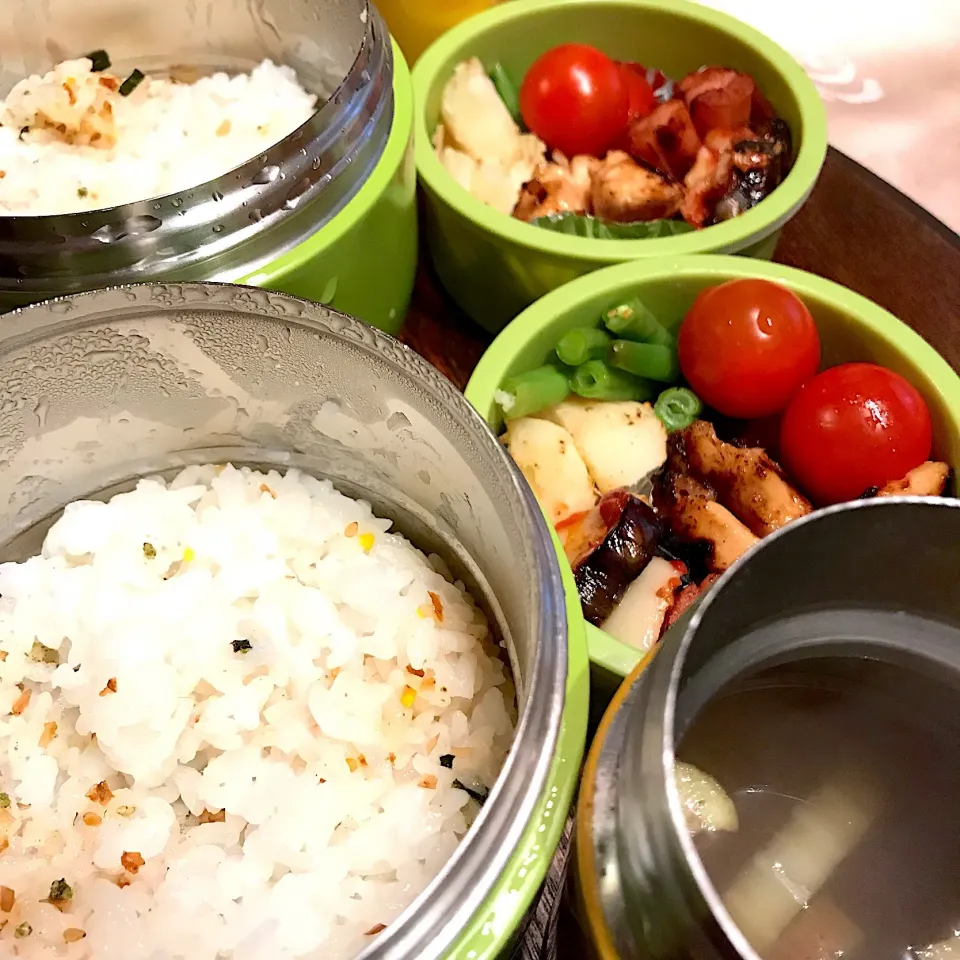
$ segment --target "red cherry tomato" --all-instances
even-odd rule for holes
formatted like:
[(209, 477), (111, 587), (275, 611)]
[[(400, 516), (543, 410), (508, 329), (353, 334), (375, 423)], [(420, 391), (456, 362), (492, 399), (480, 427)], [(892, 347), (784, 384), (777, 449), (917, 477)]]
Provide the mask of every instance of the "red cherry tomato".
[(781, 455), (784, 468), (816, 503), (823, 506), (858, 498), (869, 488), (898, 480), (930, 457), (932, 441), (931, 415), (920, 393), (903, 377), (882, 367), (867, 363), (847, 363), (824, 371), (803, 385), (786, 409), (781, 426)]
[(647, 116), (651, 113), (657, 104), (653, 88), (646, 78), (646, 69), (637, 64), (627, 63), (620, 63), (622, 75), (627, 88), (629, 100), (628, 117), (628, 123)]
[(691, 387), (705, 403), (724, 415), (746, 419), (765, 417), (782, 411), (803, 382), (816, 374), (820, 359), (820, 341), (812, 316), (800, 299), (785, 287), (762, 279), (737, 279), (701, 292), (685, 317), (678, 333), (678, 351), (681, 370)]
[(645, 79), (651, 87), (652, 91), (656, 93), (671, 81), (661, 70), (654, 68), (648, 68), (642, 64), (635, 62), (621, 61), (622, 65), (629, 67)]
[(519, 96), (521, 113), (526, 126), (550, 147), (570, 157), (585, 154), (601, 157), (622, 135), (626, 127), (630, 102), (629, 94), (620, 66), (594, 47), (578, 44), (567, 44), (552, 48), (535, 61), (524, 77)]

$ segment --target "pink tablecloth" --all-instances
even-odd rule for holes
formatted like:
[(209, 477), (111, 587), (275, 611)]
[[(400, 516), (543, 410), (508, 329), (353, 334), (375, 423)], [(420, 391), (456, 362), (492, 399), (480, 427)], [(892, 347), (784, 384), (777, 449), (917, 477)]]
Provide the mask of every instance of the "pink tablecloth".
[(806, 0), (802, 3), (784, 3), (773, 0), (702, 0), (706, 5), (723, 10), (755, 26), (793, 53), (808, 71), (826, 102), (831, 143), (906, 193), (960, 233), (960, 0)]

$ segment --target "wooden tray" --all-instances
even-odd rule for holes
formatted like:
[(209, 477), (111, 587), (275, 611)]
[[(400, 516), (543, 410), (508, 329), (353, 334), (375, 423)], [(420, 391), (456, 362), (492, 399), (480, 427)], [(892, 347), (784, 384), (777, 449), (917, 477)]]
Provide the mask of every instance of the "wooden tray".
[[(785, 227), (775, 260), (834, 280), (873, 300), (914, 328), (946, 358), (953, 368), (960, 371), (960, 237), (917, 204), (843, 154), (831, 148), (820, 179), (806, 207)], [(414, 298), (401, 337), (463, 389), (472, 371), (492, 337), (467, 319), (442, 292), (424, 261), (419, 272)], [(516, 960), (579, 960), (583, 955), (562, 904), (562, 893), (568, 869), (572, 814), (519, 947), (512, 953)]]

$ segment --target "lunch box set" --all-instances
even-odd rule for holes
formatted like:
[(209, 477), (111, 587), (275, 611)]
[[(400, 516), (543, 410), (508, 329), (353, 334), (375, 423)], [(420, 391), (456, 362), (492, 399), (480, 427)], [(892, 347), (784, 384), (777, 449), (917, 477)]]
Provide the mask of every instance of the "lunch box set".
[[(779, 282), (801, 297), (817, 323), (827, 364), (870, 360), (913, 382), (931, 411), (934, 457), (960, 465), (960, 379), (931, 346), (883, 309), (839, 285), (771, 262), (781, 230), (810, 196), (827, 153), (826, 120), (816, 89), (792, 58), (748, 26), (687, 0), (512, 0), (458, 23), (428, 47), (411, 71), (379, 12), (368, 0), (179, 0), (160, 6), (136, 0), (54, 0), (41, 7), (18, 0), (0, 31), (3, 93), (19, 78), (49, 69), (51, 51), (107, 48), (117, 63), (169, 66), (170, 54), (205, 71), (245, 69), (266, 58), (291, 66), (327, 99), (306, 124), (242, 166), (188, 191), (86, 213), (0, 219), (0, 361), (6, 393), (2, 414), (3, 560), (27, 558), (65, 503), (118, 490), (143, 475), (210, 461), (313, 472), (372, 505), (426, 552), (440, 552), (475, 591), (509, 650), (520, 705), (516, 739), (500, 776), (467, 836), (423, 895), (359, 955), (363, 960), (489, 960), (516, 955), (570, 811), (577, 807), (569, 897), (586, 941), (576, 954), (611, 960), (758, 960), (705, 873), (684, 827), (673, 777), (675, 750), (696, 717), (740, 677), (813, 662), (832, 677), (865, 658), (903, 672), (902, 700), (931, 678), (937, 723), (960, 715), (959, 501), (939, 497), (860, 501), (817, 511), (773, 534), (729, 569), (665, 634), (653, 656), (619, 642), (583, 618), (578, 589), (558, 538), (498, 437), (504, 425), (498, 391), (506, 378), (543, 364), (561, 335), (635, 295), (653, 310), (681, 316), (707, 286), (752, 276)], [(794, 136), (793, 169), (771, 196), (741, 216), (703, 231), (646, 240), (587, 239), (537, 230), (488, 208), (456, 183), (439, 161), (433, 140), (445, 81), (466, 57), (499, 62), (520, 76), (543, 50), (571, 36), (621, 57), (648, 57), (676, 76), (718, 59), (755, 76)], [(422, 186), (423, 254), (465, 316), (495, 336), (462, 395), (441, 373), (396, 339), (411, 301), (419, 259), (417, 181)], [(349, 427), (324, 421), (323, 400), (335, 400)], [(204, 356), (236, 379), (205, 378)]]

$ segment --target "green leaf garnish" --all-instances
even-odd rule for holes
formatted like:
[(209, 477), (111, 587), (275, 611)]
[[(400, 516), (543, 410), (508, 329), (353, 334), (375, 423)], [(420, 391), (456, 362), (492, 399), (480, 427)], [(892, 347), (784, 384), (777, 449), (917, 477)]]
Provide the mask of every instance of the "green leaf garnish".
[(563, 213), (533, 219), (529, 223), (540, 228), (567, 235), (593, 239), (610, 239), (629, 240), (662, 238), (681, 235), (691, 232), (695, 229), (683, 220), (663, 219), (625, 223), (601, 220), (592, 216), (572, 213)]

